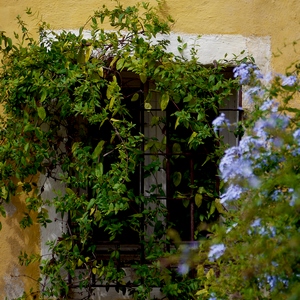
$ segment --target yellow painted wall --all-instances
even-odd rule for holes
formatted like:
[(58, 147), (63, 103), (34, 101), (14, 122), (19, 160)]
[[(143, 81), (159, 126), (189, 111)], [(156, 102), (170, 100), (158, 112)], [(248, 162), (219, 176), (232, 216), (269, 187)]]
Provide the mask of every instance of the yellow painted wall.
[[(278, 59), (273, 58), (272, 65), (273, 69), (277, 71), (283, 71), (288, 63), (297, 59), (297, 55), (291, 47), (284, 47), (284, 44), (290, 44), (300, 39), (300, 1), (296, 0), (184, 0), (166, 0), (165, 8), (165, 12), (173, 16), (176, 21), (172, 31), (178, 32), (202, 34), (240, 34), (246, 36), (271, 36), (271, 48), (272, 52), (278, 53), (278, 49), (283, 50), (283, 55)], [(76, 0), (0, 0), (0, 30), (11, 32), (16, 28), (15, 17), (19, 14), (23, 14), (26, 7), (31, 7), (34, 11), (38, 11), (45, 21), (49, 22), (55, 29), (74, 29), (82, 26), (91, 14), (93, 10), (100, 8), (104, 2), (111, 7), (114, 1), (108, 0), (88, 0), (84, 1)], [(123, 0), (124, 5), (131, 5), (137, 2), (135, 0)], [(149, 2), (155, 4), (155, 0), (151, 0)], [(34, 26), (33, 22), (30, 26)]]
[(5, 204), (7, 214), (7, 218), (1, 218), (1, 220), (3, 227), (0, 233), (0, 279), (0, 299), (2, 300), (6, 296), (10, 299), (20, 296), (24, 290), (28, 291), (32, 287), (38, 287), (37, 281), (39, 277), (39, 267), (38, 263), (34, 263), (28, 266), (20, 266), (18, 257), (19, 257), (21, 251), (26, 251), (29, 255), (32, 253), (40, 253), (40, 229), (39, 225), (35, 224), (29, 228), (21, 229), (19, 223), (24, 216), (22, 211), (25, 211), (25, 197), (14, 196), (9, 204)]
[[(298, 59), (298, 55), (290, 45), (300, 39), (300, 0), (166, 0), (164, 7), (164, 12), (173, 16), (176, 21), (172, 29), (175, 32), (198, 34), (227, 34), (249, 36), (269, 36), (271, 41), (271, 51), (277, 53), (280, 48), (283, 53), (279, 58), (273, 57), (271, 63), (273, 70), (282, 72), (288, 64)], [(38, 20), (33, 21), (27, 18), (25, 14), (26, 7), (30, 7), (42, 16), (43, 20), (51, 24), (54, 29), (75, 29), (82, 26), (95, 9), (100, 8), (104, 2), (111, 7), (114, 3), (109, 0), (47, 0), (0, 0), (0, 31), (5, 31), (10, 34), (17, 30), (16, 15), (23, 15), (25, 20), (31, 29), (37, 29)], [(18, 277), (11, 277), (11, 284), (22, 286), (23, 282), (28, 286), (32, 283), (31, 279), (19, 275), (25, 275), (36, 278), (38, 274), (38, 267), (34, 267), (25, 273), (24, 269), (17, 266), (17, 258), (19, 251), (25, 247), (29, 251), (39, 249), (39, 230), (37, 226), (30, 235), (28, 230), (20, 230), (17, 224), (21, 217), (17, 209), (22, 207), (22, 201), (14, 199), (13, 204), (17, 210), (13, 212), (14, 219), (10, 218), (3, 221), (3, 229), (0, 233), (1, 237), (0, 250), (1, 255), (0, 274), (1, 279), (10, 274)], [(8, 283), (0, 279), (0, 297)], [(136, 0), (122, 0), (125, 5), (135, 4)], [(154, 0), (148, 1), (155, 4)], [(289, 47), (283, 47), (286, 43)], [(296, 49), (300, 50), (297, 44)]]

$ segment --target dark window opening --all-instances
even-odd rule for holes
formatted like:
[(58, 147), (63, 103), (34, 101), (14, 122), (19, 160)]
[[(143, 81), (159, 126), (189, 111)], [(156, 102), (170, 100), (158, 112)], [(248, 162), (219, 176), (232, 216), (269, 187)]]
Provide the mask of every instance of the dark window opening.
[[(113, 224), (122, 221), (123, 227), (113, 240), (109, 241), (109, 234), (102, 227), (93, 229), (92, 242), (96, 244), (95, 255), (99, 260), (108, 261), (112, 251), (118, 251), (120, 255), (116, 259), (117, 267), (129, 266), (134, 262), (145, 262), (145, 255), (143, 246), (145, 237), (139, 235), (137, 231), (132, 229), (128, 220), (132, 214), (142, 213), (144, 209), (155, 208), (160, 203), (168, 212), (167, 221), (163, 217), (155, 225), (141, 217), (140, 227), (144, 230), (146, 235), (161, 231), (162, 239), (164, 234), (164, 228), (170, 224), (180, 234), (182, 241), (193, 241), (195, 232), (204, 215), (209, 210), (213, 213), (213, 208), (209, 207), (210, 199), (218, 198), (217, 166), (206, 158), (213, 152), (215, 145), (213, 139), (209, 138), (205, 139), (203, 145), (199, 146), (196, 150), (188, 146), (186, 141), (192, 133), (191, 129), (180, 126), (176, 127), (176, 117), (174, 113), (181, 108), (170, 103), (166, 111), (162, 111), (160, 107), (160, 94), (153, 91), (151, 81), (142, 84), (138, 76), (126, 71), (122, 75), (122, 90), (124, 106), (129, 109), (129, 118), (135, 125), (132, 130), (132, 136), (142, 133), (145, 138), (144, 143), (140, 148), (140, 163), (136, 165), (135, 173), (130, 174), (130, 181), (126, 184), (132, 195), (129, 202), (129, 209), (125, 211), (119, 211), (114, 217), (104, 221)], [(83, 121), (73, 130), (78, 130), (80, 138), (93, 147), (97, 145), (99, 139), (107, 141), (105, 150), (108, 154), (103, 161), (104, 174), (116, 160), (116, 154), (109, 142), (113, 133), (110, 124), (104, 124), (101, 128), (95, 125), (87, 126)], [(223, 107), (219, 107), (219, 112), (224, 112), (227, 118), (232, 122), (240, 121), (242, 116), (241, 93), (235, 92)], [(195, 187), (205, 187), (210, 193), (203, 193), (203, 202), (199, 208), (195, 202)], [(231, 145), (237, 145), (238, 139), (232, 132), (224, 130), (222, 134), (225, 142)], [(87, 199), (93, 198), (93, 191), (88, 185), (84, 188), (78, 187), (78, 193), (86, 194)], [(148, 199), (154, 199), (153, 203), (136, 203), (133, 197), (141, 195)], [(144, 104), (148, 93), (152, 93), (151, 107)], [(157, 164), (157, 171), (151, 173), (147, 170), (150, 164)], [(212, 121), (218, 115), (213, 111), (207, 111)], [(131, 101), (133, 94), (138, 94), (140, 98), (136, 101)], [(207, 183), (212, 177), (217, 179), (211, 182), (211, 187)]]

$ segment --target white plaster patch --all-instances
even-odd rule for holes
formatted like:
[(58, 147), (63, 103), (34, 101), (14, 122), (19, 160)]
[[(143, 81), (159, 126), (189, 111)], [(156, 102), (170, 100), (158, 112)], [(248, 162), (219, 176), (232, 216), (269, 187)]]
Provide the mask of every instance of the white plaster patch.
[[(179, 36), (182, 40), (182, 44), (186, 44), (186, 48), (183, 52), (185, 58), (189, 59), (191, 58), (190, 51), (194, 48), (197, 52), (198, 61), (203, 64), (211, 64), (215, 61), (221, 60), (225, 58), (230, 61), (236, 56), (242, 57), (249, 56), (253, 56), (259, 68), (265, 73), (270, 72), (271, 48), (271, 41), (269, 36), (263, 37), (251, 36), (247, 37), (240, 35), (223, 35), (219, 34), (211, 35), (201, 35), (203, 36), (181, 33), (172, 33), (169, 35), (161, 35), (157, 37), (158, 40), (163, 39), (170, 39), (170, 44), (167, 49), (169, 52), (173, 52), (174, 54), (179, 55), (178, 47), (181, 44), (177, 41)], [(242, 50), (245, 53), (241, 54)]]
[[(60, 214), (57, 213), (54, 207), (50, 205), (45, 207), (48, 211), (49, 219), (56, 220), (51, 223), (48, 223), (46, 228), (41, 226), (41, 255), (47, 255), (49, 252), (48, 246), (46, 244), (47, 241), (51, 241), (55, 240), (63, 234), (61, 233), (66, 231), (66, 225), (67, 215), (63, 219)], [(51, 205), (52, 200), (57, 196), (55, 191), (60, 191), (63, 195), (65, 190), (65, 186), (59, 182), (51, 178), (47, 178), (43, 175), (41, 175), (39, 180), (39, 184), (40, 188), (43, 184), (44, 190), (41, 197), (45, 200), (49, 200)]]
[[(247, 56), (253, 56), (257, 65), (262, 71), (265, 74), (271, 71), (271, 40), (270, 36), (246, 36), (235, 34), (221, 34), (201, 35), (172, 32), (167, 35), (159, 35), (152, 41), (165, 39), (171, 41), (166, 51), (179, 55), (178, 47), (180, 44), (178, 41), (178, 37), (180, 37), (183, 43), (182, 44), (186, 44), (186, 48), (183, 52), (185, 58), (189, 59), (191, 57), (190, 52), (192, 48), (196, 48), (197, 52), (198, 61), (203, 64), (212, 64), (214, 60), (218, 61), (224, 59), (226, 54), (226, 60), (231, 60), (236, 56), (240, 56), (240, 58)], [(85, 39), (90, 39), (90, 31), (86, 30), (82, 32)], [(65, 30), (74, 34), (78, 34), (78, 30)], [(63, 30), (55, 30), (54, 32), (59, 34)], [(53, 35), (49, 34), (49, 39), (53, 38)], [(240, 55), (243, 50), (244, 54)]]
[(10, 202), (8, 203), (4, 202), (3, 205), (4, 208), (7, 214), (7, 216), (11, 217), (17, 210), (15, 206)]
[(12, 265), (11, 268), (11, 274), (9, 275), (5, 275), (3, 279), (5, 284), (5, 287), (6, 299), (10, 300), (19, 297), (21, 297), (24, 291), (24, 284), (21, 278), (18, 267), (16, 265)]

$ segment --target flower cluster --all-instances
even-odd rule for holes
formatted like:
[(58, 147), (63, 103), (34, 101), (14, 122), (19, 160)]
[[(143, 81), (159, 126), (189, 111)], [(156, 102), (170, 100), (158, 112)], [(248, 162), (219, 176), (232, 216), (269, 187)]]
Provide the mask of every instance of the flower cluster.
[[(256, 66), (252, 64), (242, 64), (234, 69), (234, 76), (239, 78), (241, 84), (248, 84), (246, 98), (253, 103), (254, 110), (249, 117), (250, 125), (239, 144), (226, 150), (219, 164), (220, 176), (225, 184), (225, 188), (220, 195), (220, 203), (227, 207), (230, 217), (227, 230), (220, 234), (224, 238), (220, 244), (212, 245), (208, 254), (208, 258), (212, 263), (222, 257), (223, 276), (218, 277), (218, 283), (215, 289), (209, 289), (210, 299), (232, 299), (228, 294), (228, 277), (231, 281), (236, 277), (231, 291), (233, 296), (238, 290), (244, 291), (248, 288), (249, 294), (248, 298), (238, 292), (236, 295), (242, 299), (260, 299), (262, 294), (269, 299), (283, 299), (284, 293), (295, 293), (295, 299), (300, 297), (300, 288), (298, 293), (289, 288), (293, 285), (299, 287), (300, 276), (291, 276), (291, 271), (295, 274), (300, 274), (298, 251), (293, 244), (299, 242), (300, 222), (300, 190), (298, 182), (300, 177), (300, 110), (288, 107), (289, 102), (298, 91), (298, 78), (294, 75), (285, 76), (278, 75), (271, 80), (263, 77)], [(214, 127), (222, 124), (221, 116), (212, 123)], [(220, 293), (220, 282), (224, 281), (224, 294)], [(241, 283), (239, 276), (250, 277)], [(276, 95), (281, 102), (276, 100)], [(250, 294), (255, 290), (255, 295)], [(226, 249), (226, 256), (223, 255)]]
[[(259, 109), (264, 112), (265, 116), (261, 117), (254, 123), (252, 135), (245, 135), (241, 140), (239, 145), (230, 148), (226, 150), (224, 155), (220, 162), (219, 167), (223, 181), (229, 183), (227, 190), (221, 196), (221, 203), (224, 204), (227, 202), (239, 199), (246, 190), (250, 187), (259, 188), (261, 181), (255, 174), (258, 169), (262, 170), (269, 166), (272, 161), (275, 167), (278, 167), (280, 163), (285, 160), (283, 156), (276, 154), (284, 145), (284, 141), (282, 137), (285, 131), (290, 125), (290, 117), (278, 111), (279, 103), (274, 100), (266, 99)], [(296, 129), (293, 134), (294, 139), (299, 145), (300, 141), (300, 130)]]
[(250, 228), (248, 231), (249, 234), (258, 234), (262, 236), (266, 236), (273, 237), (276, 235), (276, 228), (273, 226), (266, 226), (262, 224), (262, 220), (259, 218), (257, 219), (255, 219), (250, 226)]
[(253, 104), (255, 100), (255, 99), (262, 98), (263, 98), (264, 94), (264, 91), (260, 88), (262, 87), (254, 87), (247, 89), (247, 90), (244, 95), (244, 101), (248, 104)]
[(190, 268), (190, 258), (193, 250), (197, 250), (199, 246), (198, 244), (199, 243), (195, 241), (187, 245), (182, 245), (181, 248), (181, 254), (179, 262), (177, 269), (177, 272), (181, 275), (185, 275), (189, 272)]
[(297, 82), (297, 77), (293, 75), (289, 76), (281, 76), (282, 80), (282, 86), (290, 86), (290, 87), (295, 85)]
[(221, 113), (219, 117), (218, 117), (212, 122), (213, 128), (215, 132), (219, 130), (224, 126), (229, 126), (230, 124), (228, 118), (227, 120), (224, 113)]
[(242, 64), (234, 68), (233, 72), (234, 74), (234, 78), (239, 77), (240, 81), (240, 84), (247, 84), (250, 82), (251, 76), (252, 75), (256, 76), (258, 78), (262, 78), (262, 74), (261, 73), (258, 69), (256, 65), (252, 64), (250, 64), (242, 63)]
[(224, 244), (214, 244), (216, 245), (212, 245), (208, 254), (208, 257), (211, 262), (216, 260), (220, 258), (224, 253), (226, 249), (226, 248)]

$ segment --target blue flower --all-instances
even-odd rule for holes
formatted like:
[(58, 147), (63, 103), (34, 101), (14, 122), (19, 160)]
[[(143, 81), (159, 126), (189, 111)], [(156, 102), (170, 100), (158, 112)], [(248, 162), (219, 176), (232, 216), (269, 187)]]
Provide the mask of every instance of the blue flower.
[(179, 262), (177, 270), (179, 274), (184, 275), (186, 275), (189, 271), (189, 259), (191, 251), (192, 250), (196, 250), (199, 248), (199, 244), (197, 241), (193, 241), (195, 242), (192, 242), (188, 245), (182, 245), (181, 247), (181, 251), (180, 262)]
[(177, 270), (179, 274), (184, 275), (186, 275), (189, 271), (189, 265), (186, 263), (180, 263), (178, 266)]
[[(242, 63), (241, 65), (234, 68), (233, 71), (235, 79), (237, 77), (241, 78), (240, 79), (240, 84), (248, 84), (250, 80), (251, 74), (254, 74), (256, 78), (262, 78), (262, 77), (261, 73), (257, 70), (257, 66), (256, 66), (252, 64), (248, 64)], [(257, 72), (254, 72), (255, 71)]]
[(260, 227), (261, 225), (261, 219), (256, 219), (255, 222), (254, 220), (250, 226), (255, 228), (256, 227)]
[(239, 178), (240, 179), (249, 178), (253, 176), (252, 166), (252, 162), (246, 157), (242, 157), (241, 148), (239, 147), (231, 147), (225, 151), (225, 154), (221, 160), (219, 167), (221, 172), (221, 177), (223, 178), (224, 182), (228, 182), (231, 179)]
[(291, 199), (289, 204), (291, 205), (289, 206), (295, 206), (296, 202), (298, 198), (297, 192), (296, 194), (293, 189), (289, 189), (289, 191), (292, 190), (292, 194)]
[(231, 184), (227, 189), (225, 193), (221, 194), (220, 198), (220, 202), (221, 204), (225, 204), (226, 202), (235, 201), (233, 200), (238, 200), (241, 196), (242, 193), (245, 192), (245, 189), (237, 185)]
[(226, 249), (225, 245), (223, 244), (215, 244), (210, 247), (210, 250), (208, 254), (208, 257), (211, 262), (214, 261), (219, 258), (223, 255)]
[(262, 98), (264, 94), (264, 91), (260, 88), (262, 87), (252, 87), (247, 90), (244, 95), (244, 100), (245, 98), (246, 103), (252, 104), (253, 103), (253, 99), (258, 98)]
[(271, 238), (276, 236), (276, 228), (273, 226), (271, 226), (267, 227), (262, 225), (261, 220), (262, 219), (255, 219), (250, 226), (253, 228), (247, 232), (249, 233), (247, 234), (259, 234), (263, 236), (267, 236), (271, 237)]
[(274, 201), (278, 201), (281, 200), (284, 195), (284, 193), (280, 190), (276, 189), (278, 190), (273, 191), (273, 192), (270, 197), (272, 197), (270, 198)]
[(282, 129), (282, 130), (286, 129), (289, 124), (290, 120), (290, 117), (285, 115), (280, 115), (277, 113), (271, 113), (268, 117), (267, 119), (260, 119), (256, 122), (254, 127), (254, 131), (258, 137), (260, 137), (264, 139), (268, 139), (269, 134), (268, 130), (271, 129)]
[(277, 282), (277, 278), (275, 276), (271, 276), (270, 275), (266, 276), (267, 283), (269, 284), (271, 292), (273, 290), (274, 290), (275, 287)]
[(273, 79), (273, 75), (270, 71), (269, 73), (265, 74), (263, 80), (264, 78), (265, 84), (271, 83), (269, 82)]
[(193, 241), (188, 244), (190, 245), (188, 245), (190, 250), (197, 250), (199, 247), (199, 242), (197, 241)]
[(293, 75), (287, 77), (285, 76), (281, 76), (282, 80), (282, 86), (293, 86), (295, 85), (297, 81), (297, 77)]
[(232, 169), (232, 166), (236, 164), (236, 163), (239, 159), (241, 154), (240, 151), (239, 147), (231, 147), (225, 151), (225, 153), (222, 159), (221, 159), (219, 167), (221, 172), (222, 177), (226, 183), (226, 181), (232, 177), (232, 172), (233, 174), (235, 170), (234, 166)]
[(273, 99), (269, 99), (265, 101), (259, 109), (262, 111), (265, 111), (270, 109), (270, 107), (272, 112), (277, 112), (278, 110), (279, 103), (274, 101)]
[(256, 69), (253, 71), (253, 73), (257, 79), (263, 79), (264, 77), (262, 73), (261, 74), (260, 70)]
[(229, 120), (228, 121), (225, 117), (225, 114), (223, 113), (221, 113), (220, 116), (219, 116), (212, 122), (213, 128), (215, 132), (221, 128), (223, 126), (228, 126), (230, 125)]
[(298, 129), (294, 131), (293, 136), (297, 143), (300, 144), (300, 129)]
[(260, 157), (260, 151), (266, 147), (266, 142), (263, 140), (256, 137), (248, 136), (244, 136), (241, 140), (239, 145), (240, 151), (244, 159), (256, 159)]

